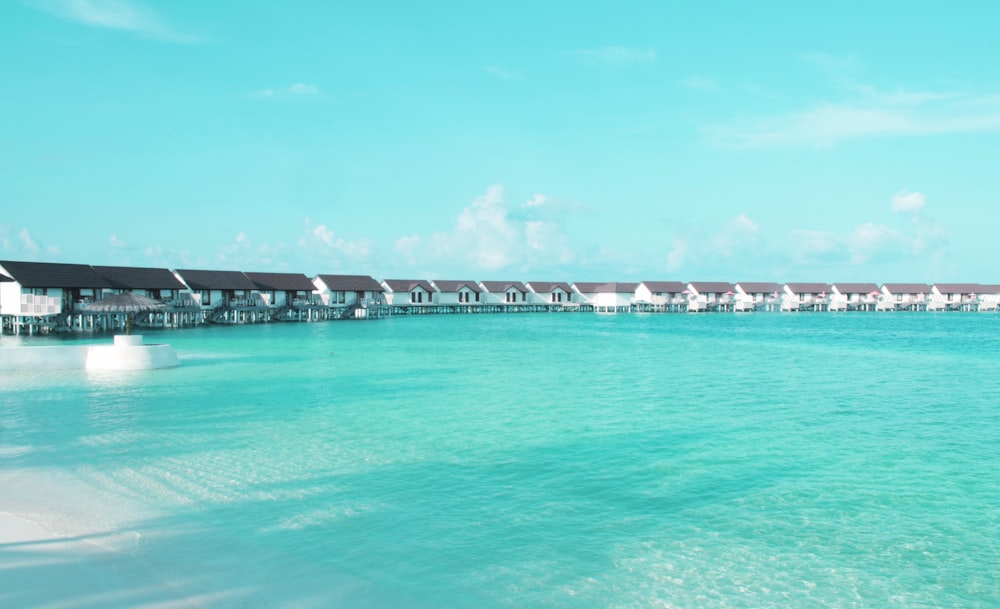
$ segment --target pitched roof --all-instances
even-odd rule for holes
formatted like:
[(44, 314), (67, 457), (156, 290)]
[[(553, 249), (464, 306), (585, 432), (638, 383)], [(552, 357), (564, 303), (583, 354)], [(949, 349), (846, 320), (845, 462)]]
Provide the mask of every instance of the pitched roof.
[(686, 284), (678, 281), (645, 281), (641, 283), (646, 286), (652, 293), (680, 293), (687, 289)]
[(258, 290), (275, 291), (312, 291), (316, 289), (311, 280), (303, 274), (291, 273), (255, 272), (246, 272), (245, 274), (254, 284)]
[(690, 286), (697, 292), (700, 294), (709, 293), (720, 293), (722, 294), (734, 291), (734, 285), (727, 282), (690, 282)]
[(485, 289), (491, 293), (504, 293), (511, 289), (514, 289), (522, 293), (526, 293), (528, 291), (526, 286), (522, 282), (512, 281), (484, 281), (480, 283)]
[(841, 294), (868, 294), (881, 291), (875, 283), (836, 283), (832, 286)]
[(529, 289), (537, 294), (547, 294), (551, 293), (557, 289), (560, 289), (567, 293), (572, 291), (569, 284), (565, 282), (528, 282), (526, 285)]
[(909, 294), (928, 293), (932, 290), (928, 284), (914, 283), (885, 283), (882, 287), (892, 294)]
[(177, 269), (176, 271), (187, 285), (193, 290), (250, 290), (257, 289), (255, 284), (241, 271), (223, 271), (205, 270)]
[(13, 282), (14, 280), (13, 278), (9, 277), (8, 276), (1, 273), (0, 274), (0, 282)]
[(387, 279), (383, 282), (389, 287), (392, 292), (409, 292), (419, 287), (430, 293), (432, 293), (436, 291), (430, 283), (424, 280), (411, 280)]
[(1000, 294), (1000, 284), (981, 284), (981, 293), (986, 294)]
[(23, 287), (30, 288), (112, 288), (109, 282), (97, 274), (91, 266), (79, 264), (9, 261), (0, 261), (0, 266), (17, 282)]
[(179, 290), (185, 288), (184, 284), (176, 278), (174, 274), (165, 268), (128, 267), (112, 266), (93, 266), (94, 271), (103, 278), (113, 287), (119, 289), (162, 289)]
[(941, 294), (959, 294), (982, 293), (985, 286), (975, 283), (939, 283), (934, 285)]
[(380, 283), (370, 276), (364, 275), (343, 275), (321, 274), (317, 277), (332, 291), (352, 291), (361, 292), (365, 291), (376, 292), (384, 292), (384, 288)]
[(792, 293), (796, 294), (823, 293), (828, 293), (832, 291), (830, 284), (822, 283), (787, 283), (786, 285)]
[(462, 288), (466, 288), (475, 293), (481, 293), (482, 291), (478, 285), (473, 281), (439, 280), (433, 280), (433, 283), (437, 288), (441, 292), (458, 293)]
[(738, 282), (736, 285), (742, 289), (747, 294), (773, 293), (781, 290), (780, 284), (773, 282)]
[(610, 282), (599, 285), (597, 288), (597, 293), (628, 293), (632, 295), (640, 284), (633, 282)]
[(581, 294), (586, 293), (597, 293), (599, 286), (600, 286), (607, 282), (575, 282), (571, 285)]

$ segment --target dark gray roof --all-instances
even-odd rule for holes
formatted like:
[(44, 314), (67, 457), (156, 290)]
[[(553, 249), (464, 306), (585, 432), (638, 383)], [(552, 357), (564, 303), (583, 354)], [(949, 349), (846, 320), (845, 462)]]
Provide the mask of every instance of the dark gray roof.
[(511, 289), (524, 293), (528, 291), (526, 286), (522, 282), (514, 281), (483, 281), (481, 283), (484, 288), (491, 293), (504, 293)]
[(597, 293), (634, 293), (640, 283), (633, 282), (610, 282), (599, 285), (597, 288)]
[(567, 293), (572, 292), (570, 285), (564, 282), (529, 282), (525, 285), (537, 294), (547, 294), (552, 293), (555, 289), (560, 289)]
[(875, 283), (835, 283), (833, 285), (840, 294), (870, 294), (873, 292), (881, 292)]
[(380, 283), (370, 276), (364, 275), (344, 275), (320, 274), (318, 276), (328, 288), (331, 291), (384, 292), (384, 289)]
[(778, 283), (774, 282), (738, 282), (736, 285), (740, 287), (747, 294), (756, 294), (771, 293), (779, 291), (782, 289)]
[(723, 294), (734, 291), (734, 285), (727, 282), (691, 282), (690, 285), (694, 290), (700, 294), (713, 293)]
[(600, 286), (605, 284), (608, 282), (574, 282), (573, 286), (580, 294), (587, 293), (596, 293)]
[(643, 284), (653, 293), (680, 293), (687, 289), (686, 284), (678, 281), (644, 281)]
[(172, 272), (165, 268), (125, 267), (113, 266), (93, 266), (94, 271), (116, 289), (166, 289), (177, 290), (185, 288), (184, 284), (178, 280)]
[(986, 286), (976, 283), (938, 283), (934, 285), (941, 294), (960, 294), (983, 293)]
[(30, 288), (65, 288), (69, 289), (84, 288), (112, 288), (109, 282), (97, 274), (91, 266), (79, 264), (9, 261), (0, 261), (0, 266), (17, 282), (23, 287)]
[(9, 277), (8, 276), (1, 273), (0, 274), (0, 282), (13, 282), (14, 280), (13, 278)]
[(303, 274), (291, 273), (257, 272), (245, 272), (244, 274), (252, 281), (258, 290), (273, 291), (312, 291), (317, 289), (310, 279)]
[(882, 286), (892, 294), (909, 294), (930, 293), (931, 288), (928, 284), (916, 283), (886, 283)]
[(206, 270), (178, 269), (176, 271), (187, 285), (193, 290), (252, 290), (257, 289), (255, 284), (241, 271), (222, 271)]
[(430, 293), (432, 293), (436, 291), (430, 283), (424, 280), (413, 280), (387, 279), (386, 278), (385, 283), (393, 292), (409, 292), (419, 287)]
[(434, 280), (433, 283), (441, 292), (457, 293), (463, 288), (467, 288), (474, 293), (480, 293), (482, 291), (476, 282), (472, 281), (440, 280)]
[(805, 294), (828, 293), (832, 291), (830, 284), (822, 283), (787, 283), (786, 285), (793, 294)]

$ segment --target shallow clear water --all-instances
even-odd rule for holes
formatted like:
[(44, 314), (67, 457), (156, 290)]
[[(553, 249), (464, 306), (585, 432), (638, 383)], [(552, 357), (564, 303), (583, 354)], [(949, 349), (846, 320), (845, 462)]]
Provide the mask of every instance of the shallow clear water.
[(645, 315), (533, 314), (399, 318), (378, 321), (207, 328), (151, 334), (146, 339), (174, 344), (183, 366), (162, 371), (0, 373), (0, 509), (28, 516), (66, 533), (109, 531), (107, 542), (196, 593), (216, 593), (214, 606), (331, 607), (1000, 607), (1000, 317), (989, 314)]

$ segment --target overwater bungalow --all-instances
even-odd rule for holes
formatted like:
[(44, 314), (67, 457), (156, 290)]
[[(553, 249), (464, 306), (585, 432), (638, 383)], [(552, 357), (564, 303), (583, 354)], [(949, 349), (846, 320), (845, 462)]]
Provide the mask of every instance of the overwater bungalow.
[(782, 286), (775, 282), (739, 282), (735, 284), (734, 310), (738, 312), (757, 311), (776, 311), (780, 309), (780, 299), (779, 295), (782, 290)]
[(482, 281), (478, 283), (484, 291), (483, 296), (485, 305), (502, 305), (504, 311), (522, 311), (527, 304), (528, 289), (521, 281)]
[(687, 304), (687, 286), (683, 282), (675, 281), (643, 281), (636, 286), (634, 299), (637, 310), (644, 312), (678, 312), (686, 310)]
[(58, 263), (11, 261), (0, 261), (0, 272), (12, 280), (0, 283), (0, 315), (3, 319), (3, 328), (14, 333), (32, 333), (70, 327), (70, 318), (82, 310), (84, 306), (100, 298), (104, 290), (111, 290), (112, 286), (89, 265)]
[(173, 272), (187, 287), (189, 292), (200, 307), (203, 320), (218, 323), (240, 324), (270, 321), (270, 308), (260, 295), (256, 284), (242, 272), (188, 269), (178, 269)]
[(875, 311), (881, 292), (876, 283), (853, 283), (839, 282), (830, 285), (832, 290), (829, 298), (828, 311)]
[(997, 311), (1000, 306), (1000, 284), (981, 284), (981, 291), (978, 295), (979, 299), (978, 311)]
[(384, 286), (369, 275), (345, 275), (319, 274), (312, 280), (324, 304), (336, 311), (340, 310), (339, 317), (344, 318), (376, 318), (381, 316), (386, 303)]
[(594, 310), (598, 312), (614, 313), (629, 312), (633, 310), (637, 290), (640, 284), (633, 282), (609, 282), (597, 285), (594, 302)]
[(256, 288), (252, 295), (254, 299), (260, 299), (268, 309), (268, 319), (274, 321), (284, 320), (305, 321), (314, 321), (326, 318), (327, 308), (323, 303), (315, 284), (306, 275), (298, 273), (245, 272), (246, 277), (252, 282)]
[(927, 301), (927, 310), (934, 311), (978, 311), (981, 297), (984, 290), (984, 285), (976, 283), (941, 283), (931, 286), (931, 291)]
[(923, 283), (888, 283), (882, 285), (880, 299), (876, 306), (877, 310), (907, 311), (926, 311), (928, 296), (931, 292), (931, 285)]
[(546, 305), (561, 308), (565, 307), (571, 304), (572, 289), (568, 283), (562, 282), (545, 282), (533, 281), (527, 283), (528, 293), (528, 303), (536, 305)]
[(483, 301), (482, 296), (483, 290), (476, 282), (463, 280), (432, 280), (431, 283), (436, 290), (433, 296), (433, 303), (444, 306), (480, 306)]
[(381, 282), (385, 295), (386, 301), (393, 313), (400, 314), (434, 312), (433, 305), (433, 295), (436, 290), (429, 281), (421, 280), (395, 279), (386, 279)]
[[(115, 266), (93, 266), (94, 271), (111, 285), (111, 290), (105, 290), (105, 294), (130, 292), (162, 302), (166, 306), (161, 310), (136, 314), (132, 323), (138, 326), (171, 327), (191, 326), (201, 322), (200, 308), (183, 283), (168, 269), (162, 268)], [(92, 313), (86, 314), (81, 312), (71, 322), (79, 329), (91, 329), (96, 324), (102, 323), (100, 317)]]
[(824, 283), (786, 283), (783, 287), (783, 291), (781, 299), (781, 311), (828, 311), (829, 295), (832, 291), (831, 285)]
[(691, 282), (687, 284), (688, 295), (688, 312), (715, 312), (732, 311), (734, 306), (735, 286), (728, 282)]

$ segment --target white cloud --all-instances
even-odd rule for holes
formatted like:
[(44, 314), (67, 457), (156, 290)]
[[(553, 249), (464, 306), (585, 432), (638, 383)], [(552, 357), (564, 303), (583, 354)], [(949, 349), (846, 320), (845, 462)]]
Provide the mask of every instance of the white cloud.
[(483, 68), (485, 72), (503, 80), (513, 80), (521, 78), (523, 76), (519, 73), (498, 65), (491, 65)]
[(683, 240), (674, 238), (672, 242), (672, 248), (667, 255), (666, 264), (666, 270), (670, 272), (676, 272), (682, 269), (684, 266), (688, 252), (688, 244)]
[(587, 63), (607, 65), (617, 65), (621, 66), (653, 63), (656, 59), (656, 51), (650, 47), (644, 48), (620, 46), (616, 45), (590, 49), (575, 50), (574, 54)]
[(129, 247), (129, 244), (125, 241), (119, 238), (115, 234), (111, 234), (108, 240), (109, 245), (113, 248), (118, 249), (125, 249)]
[(696, 91), (718, 91), (720, 88), (714, 79), (701, 75), (691, 75), (677, 82), (684, 88)]
[(295, 83), (289, 86), (281, 88), (269, 88), (256, 91), (249, 94), (250, 97), (261, 99), (287, 99), (311, 97), (319, 95), (320, 92), (318, 87), (314, 85), (305, 83)]
[(199, 41), (198, 37), (178, 31), (151, 9), (137, 2), (122, 0), (28, 0), (28, 4), (59, 18), (89, 26), (131, 32), (150, 38), (177, 43), (194, 43)]
[(910, 192), (903, 190), (892, 197), (892, 211), (899, 213), (907, 213), (919, 211), (924, 205), (925, 199), (924, 195), (918, 192)]
[(20, 231), (18, 235), (22, 248), (30, 254), (36, 254), (42, 251), (40, 247), (34, 240), (26, 228)]
[(541, 194), (536, 194), (530, 199), (521, 204), (523, 208), (527, 208), (538, 207), (544, 204), (548, 199), (545, 195)]
[(871, 222), (867, 222), (858, 226), (846, 240), (852, 263), (859, 264), (866, 263), (875, 258), (885, 259), (898, 257), (905, 248), (905, 238), (901, 232), (893, 228), (881, 224), (877, 225)]
[(334, 230), (325, 223), (318, 224), (314, 227), (310, 218), (305, 218), (304, 223), (304, 232), (297, 242), (300, 248), (313, 257), (317, 259), (325, 265), (332, 262), (339, 264), (342, 259), (346, 258), (356, 262), (362, 262), (370, 259), (374, 248), (373, 243), (368, 239), (352, 240), (337, 236)]
[(973, 96), (947, 92), (917, 92), (900, 89), (886, 93), (869, 86), (851, 84), (844, 87), (851, 99), (819, 102), (808, 107), (777, 114), (737, 120), (706, 126), (701, 129), (702, 136), (713, 145), (734, 148), (753, 148), (783, 146), (829, 147), (845, 142), (864, 138), (926, 136), (946, 134), (981, 133), (1000, 131), (1000, 102), (995, 95)]
[(396, 241), (394, 248), (410, 267), (439, 269), (435, 272), (451, 272), (466, 273), (516, 268), (522, 271), (553, 267), (570, 262), (574, 257), (559, 222), (537, 217), (534, 212), (544, 206), (550, 200), (546, 195), (536, 194), (516, 208), (516, 214), (512, 214), (505, 202), (503, 185), (496, 184), (489, 187), (458, 214), (452, 230), (435, 232), (425, 239), (418, 235), (405, 236)]

